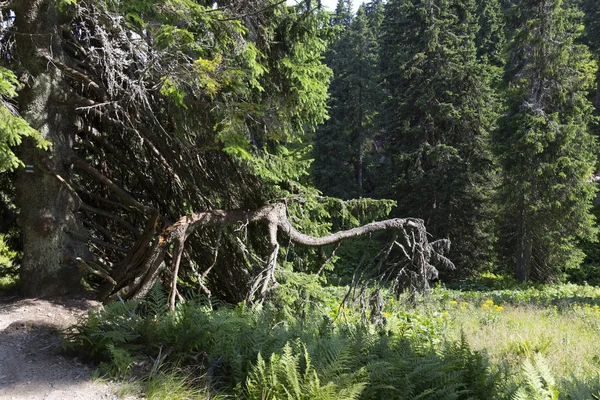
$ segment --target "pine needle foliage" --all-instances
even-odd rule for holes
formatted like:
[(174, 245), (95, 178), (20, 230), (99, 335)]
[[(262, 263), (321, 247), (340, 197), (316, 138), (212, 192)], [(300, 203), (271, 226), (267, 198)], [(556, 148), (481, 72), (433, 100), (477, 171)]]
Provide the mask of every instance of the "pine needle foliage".
[(49, 143), (42, 139), (41, 135), (19, 116), (12, 101), (17, 95), (17, 91), (20, 85), (19, 81), (14, 72), (4, 67), (0, 67), (0, 173), (4, 172), (8, 170), (13, 170), (24, 165), (18, 158), (13, 151), (14, 147), (20, 145), (24, 137), (30, 137), (42, 148), (47, 148)]

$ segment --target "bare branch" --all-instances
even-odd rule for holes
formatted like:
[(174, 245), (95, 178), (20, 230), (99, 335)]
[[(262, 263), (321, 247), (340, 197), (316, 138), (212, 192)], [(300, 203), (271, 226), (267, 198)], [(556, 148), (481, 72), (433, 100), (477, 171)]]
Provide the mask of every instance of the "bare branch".
[(111, 180), (79, 158), (73, 155), (70, 160), (76, 166), (82, 170), (86, 172), (92, 176), (97, 180), (110, 189), (118, 196), (127, 204), (141, 211), (149, 212), (153, 209), (145, 206), (136, 200), (131, 196), (124, 190), (113, 182)]
[(88, 262), (94, 264), (94, 269), (85, 261), (78, 257), (74, 259), (80, 264), (80, 266), (84, 269), (91, 273), (104, 279), (108, 281), (111, 285), (116, 286), (117, 282), (112, 278), (108, 272), (95, 263)]
[[(247, 297), (249, 301), (256, 296), (263, 298), (274, 280), (279, 249), (278, 232), (283, 233), (297, 244), (314, 247), (338, 243), (346, 239), (354, 238), (375, 232), (391, 230), (394, 234), (389, 245), (382, 253), (374, 273), (382, 279), (408, 273), (409, 285), (426, 290), (428, 280), (438, 273), (431, 263), (442, 259), (450, 262), (436, 251), (439, 243), (434, 247), (428, 242), (423, 220), (409, 218), (403, 219), (398, 218), (375, 222), (322, 237), (314, 237), (300, 233), (291, 224), (288, 219), (285, 204), (270, 204), (254, 210), (214, 210), (185, 216), (162, 232), (146, 263), (145, 283), (138, 288), (149, 288), (158, 275), (158, 271), (164, 268), (157, 264), (158, 260), (162, 261), (170, 244), (175, 243), (172, 265), (173, 279), (171, 287), (170, 306), (173, 307), (176, 293), (176, 279), (185, 241), (196, 229), (216, 226), (222, 229), (226, 225), (254, 222), (259, 222), (267, 225), (269, 234), (269, 254), (265, 267), (254, 279)], [(404, 261), (384, 270), (381, 269), (387, 261), (394, 246), (403, 249)], [(400, 231), (411, 252), (397, 241)], [(132, 295), (137, 297), (141, 294), (135, 289)]]
[(45, 54), (43, 57), (49, 62), (55, 66), (66, 74), (75, 79), (83, 83), (93, 90), (100, 98), (104, 102), (108, 102), (109, 98), (108, 95), (101, 86), (97, 83), (90, 77), (83, 72), (76, 69), (68, 66), (57, 59), (52, 57), (48, 54)]
[(180, 264), (182, 255), (184, 250), (184, 246), (185, 240), (183, 235), (179, 235), (176, 239), (172, 257), (172, 273), (171, 290), (169, 298), (169, 310), (173, 311), (175, 308), (175, 299), (178, 292), (177, 287), (177, 282)]

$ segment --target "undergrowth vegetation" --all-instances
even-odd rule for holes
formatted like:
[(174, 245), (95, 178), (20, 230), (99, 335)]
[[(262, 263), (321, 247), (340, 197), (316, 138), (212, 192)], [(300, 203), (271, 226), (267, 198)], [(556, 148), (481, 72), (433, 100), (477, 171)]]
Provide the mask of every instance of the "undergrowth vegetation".
[(600, 328), (600, 290), (590, 286), (562, 285), (490, 290), (453, 290), (439, 287), (425, 298), (389, 297), (384, 289), (363, 291), (341, 304), (346, 288), (322, 287), (308, 277), (281, 287), (269, 302), (252, 306), (242, 303), (232, 306), (202, 297), (191, 298), (171, 312), (167, 311), (164, 290), (156, 285), (144, 301), (116, 302), (100, 310), (90, 311), (88, 317), (68, 333), (63, 344), (67, 349), (98, 363), (100, 373), (113, 377), (134, 378), (144, 382), (147, 398), (246, 399), (592, 399), (600, 397), (600, 381), (597, 365), (600, 355), (598, 335)]
[(17, 258), (18, 252), (11, 248), (9, 244), (11, 237), (10, 235), (0, 233), (0, 295), (4, 295), (15, 291), (18, 283), (18, 267), (15, 263), (15, 259)]

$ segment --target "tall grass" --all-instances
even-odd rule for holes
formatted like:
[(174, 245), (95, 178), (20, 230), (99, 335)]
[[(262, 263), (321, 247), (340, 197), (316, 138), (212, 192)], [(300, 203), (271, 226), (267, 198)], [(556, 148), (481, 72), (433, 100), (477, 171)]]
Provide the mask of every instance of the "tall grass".
[(561, 398), (600, 398), (599, 374), (600, 366), (600, 289), (596, 287), (566, 284), (559, 285), (520, 287), (516, 289), (486, 290), (480, 287), (475, 290), (462, 291), (438, 288), (430, 298), (422, 300), (416, 307), (426, 316), (443, 316), (443, 338), (451, 341), (463, 337), (473, 350), (481, 352), (488, 358), (494, 369), (507, 371), (512, 385), (516, 385), (517, 376), (522, 366), (538, 355), (542, 356), (556, 380), (556, 386)]

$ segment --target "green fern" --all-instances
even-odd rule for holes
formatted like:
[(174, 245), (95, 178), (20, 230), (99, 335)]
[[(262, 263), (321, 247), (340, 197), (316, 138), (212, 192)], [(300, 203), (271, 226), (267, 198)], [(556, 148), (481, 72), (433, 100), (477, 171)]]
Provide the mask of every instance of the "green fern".
[(110, 358), (112, 369), (112, 372), (110, 367), (109, 371), (119, 376), (123, 377), (127, 376), (128, 373), (131, 366), (136, 360), (132, 357), (130, 353), (122, 348), (116, 347), (112, 344), (108, 344), (107, 348), (110, 354)]
[(212, 303), (203, 298), (191, 299), (171, 312), (165, 312), (164, 291), (156, 286), (142, 304), (134, 302), (117, 302), (109, 305), (103, 310), (90, 312), (87, 320), (72, 331), (71, 345), (85, 350), (94, 360), (106, 362), (113, 375), (129, 374), (132, 362), (140, 361), (161, 366), (161, 373), (167, 374), (176, 367), (183, 371), (193, 371), (195, 385), (210, 391), (233, 395), (240, 399), (277, 399), (300, 400), (351, 399), (375, 400), (384, 399), (487, 399), (494, 389), (488, 382), (490, 377), (483, 357), (471, 350), (465, 340), (449, 345), (436, 344), (425, 335), (426, 321), (416, 318), (402, 328), (379, 331), (372, 327), (346, 321), (328, 322), (327, 330), (323, 328), (323, 315), (318, 308), (311, 308), (302, 318), (285, 319), (275, 303), (252, 307), (243, 304), (236, 306)]
[(144, 302), (145, 307), (148, 314), (156, 318), (165, 315), (168, 311), (168, 300), (167, 295), (164, 290), (162, 286), (158, 281), (152, 287), (147, 296), (145, 297)]
[(521, 379), (522, 377), (522, 381), (519, 387), (512, 397), (513, 400), (558, 400), (559, 393), (556, 387), (556, 383), (552, 375), (549, 365), (540, 353), (535, 353), (532, 359), (527, 359), (523, 362)]
[(364, 369), (351, 374), (344, 374), (334, 381), (330, 381), (322, 385), (318, 372), (312, 364), (310, 356), (304, 344), (296, 344), (300, 349), (299, 354), (295, 354), (289, 342), (283, 348), (282, 354), (273, 353), (267, 363), (259, 354), (257, 362), (247, 379), (244, 392), (238, 389), (238, 399), (255, 400), (283, 399), (294, 400), (349, 400), (358, 399), (366, 385), (364, 378)]

